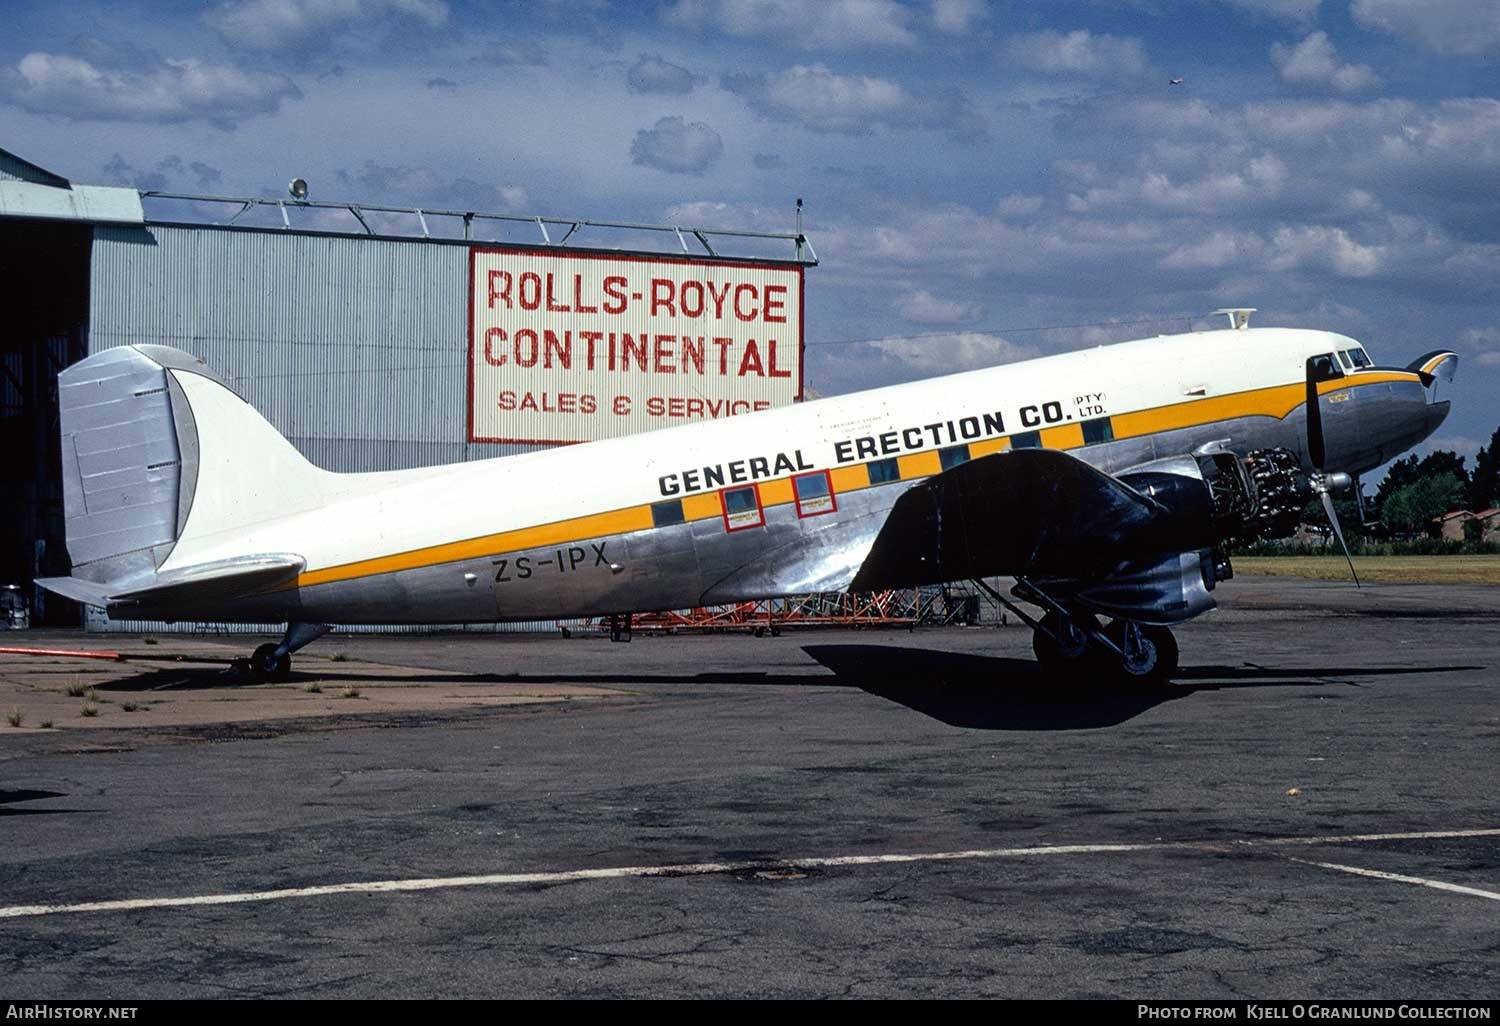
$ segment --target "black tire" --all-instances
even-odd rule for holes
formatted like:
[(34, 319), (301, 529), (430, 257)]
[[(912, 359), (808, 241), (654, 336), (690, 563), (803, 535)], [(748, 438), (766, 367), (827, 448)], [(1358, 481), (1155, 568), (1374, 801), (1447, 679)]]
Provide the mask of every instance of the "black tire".
[(266, 682), (283, 682), (289, 679), (291, 666), (290, 654), (282, 654), (278, 659), (276, 655), (277, 643), (267, 643), (258, 647), (251, 656), (250, 663), (251, 672), (257, 681)]
[[(1175, 659), (1175, 638), (1170, 643), (1170, 651), (1165, 644), (1159, 644), (1160, 638), (1155, 629), (1142, 626), (1139, 646), (1134, 659), (1128, 660), (1113, 655), (1112, 662), (1116, 673), (1125, 681), (1149, 684), (1157, 684), (1165, 682), (1170, 673), (1163, 656), (1171, 655)], [(1115, 645), (1124, 650), (1127, 621), (1115, 619), (1106, 629), (1106, 634)]]
[(1159, 667), (1158, 674), (1164, 680), (1175, 676), (1180, 666), (1178, 642), (1169, 628), (1157, 626), (1147, 626), (1142, 628), (1146, 636), (1157, 646)]
[(1044, 630), (1034, 630), (1032, 640), (1033, 651), (1039, 663), (1046, 667), (1061, 664), (1078, 664), (1081, 659), (1088, 654), (1090, 647), (1087, 636), (1081, 633), (1077, 627), (1070, 627), (1074, 637), (1074, 644), (1064, 647), (1056, 641), (1054, 635), (1068, 636), (1069, 628), (1057, 614), (1049, 612), (1041, 620)]

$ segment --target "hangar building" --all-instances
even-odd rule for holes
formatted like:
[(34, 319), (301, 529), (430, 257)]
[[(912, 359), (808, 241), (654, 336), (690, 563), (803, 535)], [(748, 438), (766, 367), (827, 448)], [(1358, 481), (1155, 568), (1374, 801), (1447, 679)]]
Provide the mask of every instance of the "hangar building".
[[(205, 359), (314, 463), (335, 471), (375, 471), (479, 459), (791, 402), (801, 398), (802, 273), (817, 257), (801, 232), (752, 232), (310, 201), (306, 199), (232, 199), (81, 185), (0, 149), (0, 277), (6, 284), (1, 415), (6, 450), (0, 518), (0, 582), (31, 589), (34, 625), (78, 623), (79, 608), (30, 586), (32, 578), (67, 573), (56, 386), (57, 371), (95, 352), (124, 344), (171, 345)], [(152, 624), (111, 624), (94, 610), (89, 627), (151, 629)]]

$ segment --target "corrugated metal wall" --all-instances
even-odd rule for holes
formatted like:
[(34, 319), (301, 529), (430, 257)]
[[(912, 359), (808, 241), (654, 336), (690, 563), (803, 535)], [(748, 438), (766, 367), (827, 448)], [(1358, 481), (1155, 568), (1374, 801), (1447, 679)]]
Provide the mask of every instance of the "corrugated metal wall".
[(97, 227), (92, 261), (90, 352), (135, 342), (170, 345), (201, 357), (226, 378), (312, 461), (333, 471), (389, 470), (505, 455), (528, 448), (466, 442), (468, 255), (465, 245), (191, 227), (149, 226), (143, 229)]
[[(535, 447), (468, 443), (466, 427), (467, 386), (468, 250), (464, 245), (193, 227), (151, 226), (139, 229), (96, 227), (91, 268), (89, 352), (132, 343), (166, 344), (201, 357), (236, 388), (313, 462), (333, 471), (390, 470), (506, 455)], [(116, 624), (92, 616), (91, 629), (184, 630), (140, 621)], [(556, 629), (551, 622), (493, 628), (497, 630)], [(193, 624), (195, 630), (223, 629)]]

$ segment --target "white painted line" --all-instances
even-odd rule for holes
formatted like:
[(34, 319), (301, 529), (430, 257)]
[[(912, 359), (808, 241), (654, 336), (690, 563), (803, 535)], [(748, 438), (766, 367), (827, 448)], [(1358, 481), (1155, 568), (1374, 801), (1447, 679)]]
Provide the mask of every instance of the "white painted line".
[(1500, 827), (1467, 830), (1265, 838), (1238, 840), (1165, 841), (1134, 843), (1057, 845), (923, 853), (856, 855), (618, 867), (564, 871), (494, 874), (439, 878), (368, 881), (297, 888), (175, 897), (128, 899), (70, 904), (43, 904), (0, 907), (0, 919), (74, 913), (107, 912), (252, 903), (336, 895), (395, 893), (487, 886), (551, 885), (594, 880), (709, 875), (785, 867), (815, 868), (872, 866), (889, 864), (1167, 851), (1194, 851), (1213, 852), (1294, 846), (1354, 844), (1390, 841), (1500, 836)]
[(1333, 863), (1320, 862), (1288, 857), (1290, 861), (1312, 866), (1383, 880), (1423, 886), (1435, 889), (1500, 901), (1500, 893), (1424, 878), (1404, 875)]

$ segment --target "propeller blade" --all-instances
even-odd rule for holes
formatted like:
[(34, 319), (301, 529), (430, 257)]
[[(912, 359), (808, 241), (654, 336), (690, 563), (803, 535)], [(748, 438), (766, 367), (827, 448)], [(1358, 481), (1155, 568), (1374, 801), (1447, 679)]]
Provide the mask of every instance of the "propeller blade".
[(1331, 494), (1325, 489), (1319, 492), (1322, 506), (1349, 564), (1352, 576), (1357, 588), (1362, 588), (1353, 563), (1351, 554), (1344, 537)]
[(1318, 472), (1324, 470), (1326, 456), (1321, 415), (1318, 399), (1318, 392), (1314, 366), (1316, 358), (1309, 358), (1306, 365), (1306, 424), (1308, 451), (1309, 458)]

